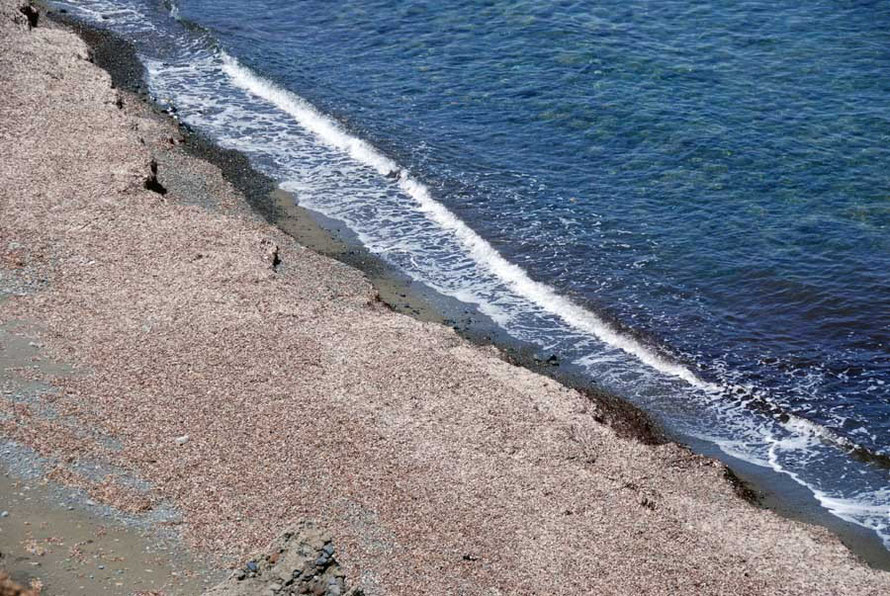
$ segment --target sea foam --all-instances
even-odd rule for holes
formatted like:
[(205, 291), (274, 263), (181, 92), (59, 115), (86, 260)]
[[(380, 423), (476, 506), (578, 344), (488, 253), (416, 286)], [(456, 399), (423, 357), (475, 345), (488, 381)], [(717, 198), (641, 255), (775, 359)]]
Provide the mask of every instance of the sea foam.
[(323, 142), (346, 153), (356, 160), (375, 169), (382, 176), (399, 171), (398, 185), (404, 193), (414, 199), (420, 211), (437, 224), (454, 235), (476, 263), (492, 273), (512, 290), (581, 332), (590, 334), (610, 346), (620, 349), (661, 373), (681, 379), (695, 387), (712, 391), (721, 391), (719, 387), (698, 378), (689, 368), (669, 360), (633, 338), (619, 332), (595, 314), (557, 293), (553, 288), (534, 280), (520, 267), (506, 260), (486, 241), (446, 207), (431, 196), (428, 188), (366, 142), (347, 133), (334, 121), (322, 114), (300, 97), (259, 76), (227, 54), (223, 53), (224, 70), (235, 85), (272, 104), (294, 117), (299, 124), (316, 135)]

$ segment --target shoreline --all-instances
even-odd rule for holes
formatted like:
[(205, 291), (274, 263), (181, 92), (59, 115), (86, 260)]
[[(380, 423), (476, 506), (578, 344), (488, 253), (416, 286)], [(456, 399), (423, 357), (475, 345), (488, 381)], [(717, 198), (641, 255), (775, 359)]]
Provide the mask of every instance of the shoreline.
[[(487, 320), (471, 306), (441, 295), (401, 273), (380, 258), (372, 254), (340, 223), (297, 205), (292, 194), (282, 189), (270, 178), (254, 169), (245, 155), (237, 151), (220, 147), (210, 139), (174, 118), (182, 136), (183, 149), (194, 157), (217, 166), (225, 179), (243, 195), (252, 209), (265, 220), (283, 231), (303, 246), (361, 271), (374, 287), (381, 302), (395, 312), (407, 315), (424, 322), (435, 322), (452, 328), (463, 337), (476, 345), (497, 347), (507, 361), (586, 393), (604, 409), (608, 424), (623, 436), (652, 446), (669, 441), (664, 429), (646, 412), (622, 397), (605, 391), (575, 374), (562, 374), (558, 368), (538, 358), (536, 348), (511, 338), (494, 323)], [(47, 17), (75, 30), (93, 50), (95, 63), (109, 73), (115, 86), (136, 95), (164, 118), (172, 117), (162, 107), (153, 102), (147, 93), (144, 69), (130, 43), (110, 32), (96, 28), (63, 14), (52, 12)]]
[[(297, 232), (300, 231), (296, 228), (302, 227), (303, 231), (299, 233), (306, 237), (310, 236), (313, 234), (318, 234), (318, 230), (323, 229), (314, 222), (310, 226), (304, 214), (302, 218), (298, 215), (299, 216), (291, 218), (292, 223), (288, 225), (293, 225), (293, 231)], [(410, 288), (407, 286), (411, 284), (408, 284), (404, 287), (393, 284), (394, 289), (390, 291), (390, 295), (394, 295), (396, 297), (404, 299), (408, 303), (409, 307), (403, 307), (410, 311), (421, 310), (417, 305), (416, 301), (413, 306), (411, 300), (408, 300)], [(675, 453), (668, 458), (672, 461), (675, 459), (678, 461), (683, 460), (685, 458), (691, 461), (697, 461), (696, 456), (686, 455), (682, 455), (682, 449), (677, 447), (674, 445), (666, 445), (666, 444), (661, 446), (663, 447), (662, 451), (666, 450)], [(598, 433), (602, 432), (594, 428), (596, 427), (589, 427), (587, 422), (582, 422), (580, 418), (574, 423), (580, 425), (580, 428), (588, 429), (584, 432), (591, 432), (598, 437)], [(350, 257), (355, 258), (359, 260), (365, 257), (361, 255), (350, 255), (348, 250), (355, 250), (350, 248), (347, 243), (341, 244), (342, 248), (336, 248), (341, 251), (346, 250), (346, 257)], [(645, 459), (647, 457), (652, 456), (648, 452), (640, 451), (645, 448), (641, 443), (639, 447), (633, 447), (632, 450)], [(530, 373), (523, 372), (516, 375), (524, 379), (525, 379), (532, 383), (537, 376)], [(158, 180), (164, 181), (165, 169), (163, 163), (160, 163), (160, 169), (158, 175)], [(325, 238), (326, 232), (316, 241), (321, 245), (325, 244), (324, 243), (332, 240), (331, 238)], [(437, 315), (434, 308), (430, 308), (427, 312), (430, 319), (428, 320), (434, 320)], [(477, 560), (472, 557), (479, 557), (483, 555), (470, 554), (471, 555), (464, 555), (464, 561), (471, 560)], [(503, 354), (494, 354), (490, 351), (486, 352), (490, 355), (485, 357), (491, 357), (499, 359), (503, 359)], [(430, 330), (429, 328), (425, 328), (430, 332), (436, 337), (442, 336), (443, 331)], [(648, 505), (644, 505), (640, 512), (641, 514), (645, 514), (646, 510), (655, 511), (658, 509), (656, 508), (652, 508), (650, 509)], [(286, 202), (287, 198), (279, 194), (278, 198), (280, 202), (278, 206), (281, 207)], [(556, 408), (557, 412), (561, 406), (558, 406), (550, 402), (541, 402), (549, 404), (548, 407)], [(648, 496), (643, 498), (645, 502), (650, 503), (653, 501), (654, 497)], [(386, 295), (386, 292), (380, 290), (379, 286), (377, 289), (377, 294), (381, 296), (381, 297)], [(624, 431), (632, 434), (635, 432), (640, 432), (632, 430), (634, 427), (632, 423), (628, 430)], [(407, 329), (415, 329), (413, 322), (412, 324), (405, 327), (406, 331), (404, 332), (408, 333)], [(595, 407), (599, 412), (598, 416), (603, 417), (603, 412), (601, 411), (601, 407), (596, 407)], [(188, 139), (185, 144), (186, 151), (189, 151), (189, 144)], [(352, 544), (355, 553), (356, 552), (362, 550), (361, 548), (355, 549), (356, 544)], [(400, 300), (393, 300), (397, 306), (396, 310), (398, 310)], [(291, 250), (289, 249), (285, 249), (283, 246), (279, 244), (278, 250)], [(473, 577), (479, 577), (477, 572), (470, 572)], [(232, 171), (230, 168), (229, 173), (229, 182), (231, 182)], [(500, 370), (500, 365), (490, 364), (495, 367), (495, 369)], [(225, 176), (226, 173), (226, 167), (220, 168)], [(373, 275), (368, 276), (366, 271), (366, 275), (365, 279), (369, 278), (374, 279)], [(448, 349), (455, 349), (464, 350), (458, 346)], [(621, 412), (621, 407), (617, 406), (616, 412)], [(546, 372), (552, 372), (554, 371), (549, 371), (544, 367), (540, 367)], [(599, 438), (593, 441), (597, 443), (601, 440), (606, 440), (604, 439), (599, 439)], [(247, 173), (246, 175), (251, 176), (256, 176), (256, 174)], [(569, 398), (565, 398), (577, 401), (577, 397)], [(657, 490), (653, 487), (646, 490), (652, 491)], [(478, 353), (481, 355), (477, 357), (482, 358), (481, 354), (483, 353), (484, 349)], [(492, 560), (487, 564), (491, 565), (495, 562)], [(633, 457), (633, 455), (626, 455), (622, 457)], [(355, 572), (356, 569), (354, 565), (351, 570)], [(631, 488), (627, 490), (633, 491), (638, 489)], [(632, 444), (628, 443), (627, 445), (621, 444), (626, 447)], [(350, 291), (347, 291), (346, 294), (350, 296)], [(405, 293), (405, 295), (403, 298), (400, 294)], [(630, 483), (636, 486), (635, 481)], [(471, 559), (466, 559), (467, 556), (471, 556)], [(114, 75), (112, 72), (112, 80), (114, 80)], [(405, 323), (401, 322), (397, 325), (402, 325)], [(560, 394), (563, 394), (562, 390), (559, 390)], [(298, 252), (292, 254), (303, 254)], [(488, 372), (485, 374), (492, 374), (494, 373)], [(288, 260), (284, 260), (285, 263), (289, 262)], [(501, 432), (508, 432), (506, 429)], [(685, 462), (681, 467), (686, 466)], [(236, 189), (239, 184), (235, 184)], [(346, 263), (352, 265), (352, 263), (348, 263), (348, 259)], [(385, 278), (385, 274), (380, 276)], [(490, 365), (486, 362), (486, 367)], [(638, 420), (636, 424), (641, 424)], [(669, 498), (666, 494), (664, 498)], [(822, 543), (822, 538), (818, 542)], [(407, 288), (409, 291), (403, 291)], [(564, 416), (564, 414), (560, 414), (559, 416)], [(350, 544), (348, 540), (345, 543)], [(423, 316), (421, 316), (421, 320), (423, 320)], [(402, 293), (398, 290), (403, 290)], [(337, 240), (335, 237), (333, 241)], [(340, 270), (335, 268), (338, 272)], [(617, 413), (616, 416), (620, 417)], [(148, 109), (154, 109), (153, 107)], [(225, 153), (220, 151), (219, 153)], [(267, 192), (266, 196), (269, 196)], [(413, 293), (412, 295), (411, 295), (413, 300)], [(417, 312), (412, 314), (418, 314)], [(546, 382), (544, 386), (547, 386)], [(704, 465), (703, 463), (698, 465)], [(816, 532), (813, 529), (812, 532)], [(594, 420), (596, 417), (594, 415)], [(653, 441), (656, 443), (658, 441)], [(641, 455), (645, 453), (646, 455)], [(218, 163), (214, 165), (218, 165)], [(247, 198), (249, 199), (249, 195)], [(645, 422), (642, 424), (646, 424)], [(607, 450), (607, 448), (603, 448)], [(626, 483), (631, 481), (627, 481)], [(735, 507), (739, 507), (739, 505)]]
[[(786, 518), (825, 527), (838, 536), (853, 553), (873, 568), (890, 571), (890, 552), (873, 532), (839, 518), (825, 510), (809, 491), (777, 473), (728, 456), (713, 446), (701, 443), (691, 448), (687, 437), (670, 434), (646, 412), (623, 397), (604, 391), (578, 373), (555, 367), (541, 360), (536, 349), (508, 336), (496, 325), (458, 301), (441, 296), (397, 271), (381, 259), (373, 255), (339, 223), (297, 205), (293, 196), (250, 165), (247, 157), (235, 150), (225, 149), (176, 120), (183, 138), (183, 149), (191, 155), (219, 167), (223, 175), (245, 198), (256, 213), (306, 247), (361, 271), (376, 290), (380, 301), (393, 311), (427, 322), (442, 324), (452, 328), (464, 338), (478, 346), (494, 346), (507, 362), (550, 378), (585, 395), (601, 408), (600, 420), (622, 436), (649, 445), (676, 444), (721, 461), (726, 465), (726, 477), (741, 498), (757, 507), (772, 510)], [(107, 31), (95, 28), (63, 14), (51, 13), (50, 18), (75, 29), (93, 49), (96, 63), (110, 74), (115, 85), (138, 96), (163, 118), (172, 116), (151, 100), (147, 92), (144, 69), (130, 43)]]

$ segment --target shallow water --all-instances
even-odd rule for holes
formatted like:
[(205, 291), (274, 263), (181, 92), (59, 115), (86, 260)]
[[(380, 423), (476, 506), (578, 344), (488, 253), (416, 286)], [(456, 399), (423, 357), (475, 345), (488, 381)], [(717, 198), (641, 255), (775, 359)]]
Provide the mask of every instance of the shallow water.
[(151, 91), (190, 125), (247, 154), (255, 165), (295, 194), (300, 205), (344, 222), (370, 250), (437, 291), (474, 305), (511, 335), (582, 369), (596, 383), (630, 398), (660, 418), (674, 432), (712, 443), (731, 456), (787, 474), (843, 519), (874, 529), (890, 544), (890, 452), (890, 83), (890, 5), (878, 2), (751, 3), (475, 1), (440, 3), (190, 0), (163, 5), (153, 0), (83, 0), (62, 5), (133, 40), (149, 69)]

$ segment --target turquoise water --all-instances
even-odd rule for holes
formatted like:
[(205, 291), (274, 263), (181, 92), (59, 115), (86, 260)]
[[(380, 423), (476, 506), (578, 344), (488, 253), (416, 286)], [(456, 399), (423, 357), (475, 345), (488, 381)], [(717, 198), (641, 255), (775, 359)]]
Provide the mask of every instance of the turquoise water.
[(190, 125), (247, 154), (255, 165), (293, 192), (300, 204), (347, 224), (367, 247), (421, 283), (473, 306), (519, 340), (529, 343), (648, 409), (676, 433), (714, 444), (725, 453), (787, 475), (808, 488), (834, 514), (890, 537), (890, 474), (882, 459), (890, 456), (890, 54), (890, 4), (879, 2), (486, 2), (282, 1), (181, 0), (175, 5), (146, 0), (88, 0), (66, 3), (70, 10), (132, 38), (147, 64), (152, 92)]

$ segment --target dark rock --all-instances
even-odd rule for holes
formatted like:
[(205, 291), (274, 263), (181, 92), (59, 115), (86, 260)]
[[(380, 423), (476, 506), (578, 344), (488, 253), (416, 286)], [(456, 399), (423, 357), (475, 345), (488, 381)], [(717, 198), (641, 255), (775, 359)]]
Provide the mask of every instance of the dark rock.
[(158, 181), (157, 176), (158, 167), (156, 160), (151, 160), (150, 165), (150, 174), (146, 179), (143, 186), (148, 190), (163, 195), (167, 194), (167, 189)]
[(362, 596), (362, 590), (353, 588), (349, 590), (345, 582), (345, 575), (334, 557), (335, 549), (330, 536), (310, 523), (303, 523), (290, 528), (274, 541), (260, 554), (247, 563), (240, 573), (235, 573), (222, 583), (206, 592), (204, 596), (254, 596), (262, 594), (311, 594), (321, 596)]
[(536, 354), (533, 358), (535, 363), (542, 364), (547, 364), (553, 366), (559, 366), (559, 361), (558, 357), (554, 354), (552, 354), (545, 358), (544, 355)]
[(27, 19), (28, 21), (29, 30), (37, 27), (39, 18), (39, 11), (35, 7), (30, 4), (27, 4), (20, 7), (19, 10)]

